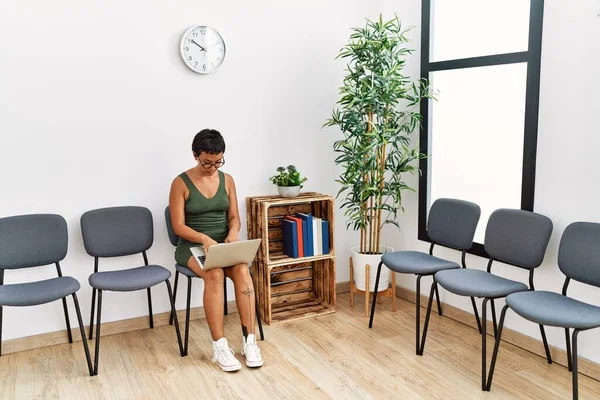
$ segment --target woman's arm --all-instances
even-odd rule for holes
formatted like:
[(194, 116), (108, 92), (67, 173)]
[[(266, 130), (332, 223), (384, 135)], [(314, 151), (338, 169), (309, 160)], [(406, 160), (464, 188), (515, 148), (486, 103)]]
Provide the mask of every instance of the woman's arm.
[(239, 240), (238, 236), (241, 224), (240, 221), (238, 206), (236, 190), (234, 180), (229, 174), (225, 174), (226, 180), (226, 185), (228, 194), (229, 204), (229, 208), (227, 214), (229, 230), (229, 234), (225, 240), (226, 243), (238, 241)]
[(169, 198), (169, 206), (172, 226), (173, 230), (176, 235), (194, 243), (200, 243), (207, 247), (216, 243), (212, 238), (185, 225), (185, 193), (186, 189), (185, 184), (180, 177), (176, 177), (172, 183)]

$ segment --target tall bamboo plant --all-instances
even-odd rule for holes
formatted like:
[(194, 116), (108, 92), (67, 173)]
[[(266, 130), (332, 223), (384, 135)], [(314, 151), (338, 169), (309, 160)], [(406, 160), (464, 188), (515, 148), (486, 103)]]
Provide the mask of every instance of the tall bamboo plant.
[(334, 142), (334, 150), (338, 155), (334, 162), (344, 168), (337, 181), (342, 185), (337, 197), (345, 195), (342, 205), (348, 218), (347, 226), (360, 231), (360, 253), (365, 254), (379, 254), (381, 231), (385, 223), (398, 226), (397, 213), (402, 208), (402, 191), (412, 189), (402, 179), (402, 174), (415, 172), (418, 168), (415, 161), (427, 156), (419, 151), (418, 146), (411, 148), (411, 136), (420, 126), (422, 119), (419, 109), (420, 100), (433, 97), (428, 81), (422, 79), (413, 81), (402, 73), (408, 56), (414, 51), (406, 46), (409, 41), (405, 35), (411, 28), (403, 29), (398, 16), (384, 23), (381, 14), (378, 21), (367, 20), (365, 28), (352, 28), (349, 43), (342, 48), (337, 58), (348, 59), (347, 69), (340, 92), (339, 108), (334, 110), (331, 117), (323, 126), (339, 126), (345, 138)]

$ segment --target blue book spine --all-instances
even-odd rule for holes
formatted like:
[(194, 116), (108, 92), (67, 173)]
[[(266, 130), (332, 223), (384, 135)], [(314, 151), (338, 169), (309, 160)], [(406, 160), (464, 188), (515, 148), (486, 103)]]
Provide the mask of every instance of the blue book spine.
[(296, 222), (294, 221), (282, 219), (282, 229), (283, 253), (290, 257), (297, 258), (299, 257), (298, 240)]
[(303, 224), (303, 227), (307, 233), (307, 235), (303, 235), (303, 240), (304, 246), (305, 256), (314, 256), (315, 252), (313, 240), (315, 232), (313, 232), (313, 219), (312, 215), (304, 213), (297, 213), (297, 216), (303, 220), (307, 224)]
[(329, 246), (329, 226), (328, 221), (324, 220), (322, 222), (322, 244), (323, 254), (329, 254), (330, 251)]
[(310, 249), (309, 249), (307, 244), (308, 234), (307, 225), (307, 221), (303, 220), (302, 222), (303, 242), (304, 256), (307, 257), (309, 256)]

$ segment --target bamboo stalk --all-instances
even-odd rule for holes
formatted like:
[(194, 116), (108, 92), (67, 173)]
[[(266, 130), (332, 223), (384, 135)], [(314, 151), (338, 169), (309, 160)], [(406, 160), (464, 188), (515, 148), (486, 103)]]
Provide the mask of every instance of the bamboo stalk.
[(378, 202), (379, 210), (378, 208), (377, 227), (377, 232), (376, 245), (378, 250), (380, 246), (381, 232), (381, 214), (382, 212), (381, 207), (383, 199), (382, 190), (383, 192), (384, 180), (383, 182), (385, 172), (386, 152), (386, 145), (384, 144), (381, 150), (380, 158), (379, 162), (380, 170), (380, 192)]
[[(368, 251), (373, 255), (374, 233), (374, 215), (373, 200), (373, 196), (369, 196), (369, 220), (368, 218), (369, 225), (369, 238)], [(368, 132), (372, 132), (373, 122), (374, 115), (372, 111), (368, 111)], [(375, 176), (374, 171), (370, 170), (369, 176), (371, 182)]]

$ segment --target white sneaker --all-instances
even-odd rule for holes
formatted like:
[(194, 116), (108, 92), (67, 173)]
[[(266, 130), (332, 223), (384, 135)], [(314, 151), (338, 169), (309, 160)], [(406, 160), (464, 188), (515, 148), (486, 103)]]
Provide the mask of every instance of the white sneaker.
[(222, 338), (215, 342), (213, 340), (213, 357), (212, 361), (217, 362), (222, 370), (228, 372), (232, 372), (241, 369), (241, 365), (239, 361), (235, 358), (233, 350), (229, 347), (228, 342), (226, 338)]
[(245, 356), (246, 362), (247, 367), (259, 367), (263, 366), (263, 360), (258, 346), (256, 340), (256, 336), (253, 334), (249, 334), (247, 338), (243, 337), (243, 346), (241, 354)]

